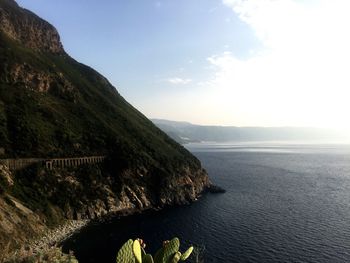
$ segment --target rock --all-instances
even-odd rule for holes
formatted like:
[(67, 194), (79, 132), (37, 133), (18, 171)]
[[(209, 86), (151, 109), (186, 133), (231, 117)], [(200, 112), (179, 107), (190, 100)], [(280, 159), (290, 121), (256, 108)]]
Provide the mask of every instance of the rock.
[(45, 70), (38, 70), (34, 68), (28, 64), (24, 63), (25, 64), (4, 65), (8, 73), (9, 77), (7, 81), (11, 83), (16, 83), (20, 82), (28, 89), (40, 92), (47, 92), (54, 88), (56, 89), (55, 92), (58, 92), (63, 95), (72, 97), (76, 96), (74, 87), (62, 74), (56, 73), (52, 73)]
[[(22, 8), (19, 9), (17, 3), (12, 0), (3, 0), (3, 4), (7, 9), (0, 8), (0, 18), (1, 30), (9, 37), (20, 42), (28, 48), (43, 52), (48, 52), (56, 54), (65, 54), (58, 32), (52, 25), (38, 17), (28, 10)], [(17, 9), (21, 11), (17, 12)], [(12, 11), (16, 10), (16, 12)]]
[(195, 170), (188, 167), (185, 167), (177, 174), (171, 177), (164, 178), (161, 189), (160, 198), (160, 206), (168, 205), (177, 204), (175, 205), (187, 204), (196, 200), (200, 195), (203, 192), (211, 185), (209, 178), (205, 170), (201, 169)]
[(29, 244), (29, 249), (35, 253), (41, 253), (48, 250), (49, 249), (53, 246), (57, 245), (69, 237), (74, 233), (78, 231), (85, 226), (91, 221), (87, 220), (68, 220), (66, 223), (55, 229), (47, 231), (40, 239), (34, 240)]
[(3, 178), (8, 185), (9, 186), (13, 186), (14, 182), (12, 176), (13, 176), (11, 172), (8, 167), (4, 164), (0, 163), (0, 178)]
[(209, 189), (208, 187), (208, 192), (213, 193), (224, 193), (227, 191), (219, 186), (215, 185), (210, 185)]

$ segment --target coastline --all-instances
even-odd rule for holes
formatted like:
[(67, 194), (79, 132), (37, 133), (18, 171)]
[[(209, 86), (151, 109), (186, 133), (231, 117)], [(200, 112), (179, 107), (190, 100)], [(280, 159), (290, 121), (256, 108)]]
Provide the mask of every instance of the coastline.
[(92, 221), (89, 219), (82, 219), (80, 220), (67, 220), (64, 224), (57, 227), (53, 229), (48, 230), (44, 235), (37, 239), (30, 242), (28, 248), (31, 252), (35, 254), (39, 253), (44, 252), (53, 247), (57, 247), (57, 245), (81, 230), (84, 227)]
[(27, 262), (27, 260), (35, 260), (37, 256), (41, 257), (45, 255), (50, 256), (54, 255), (55, 259), (58, 255), (58, 257), (63, 259), (67, 257), (71, 259), (75, 259), (72, 254), (67, 255), (63, 254), (59, 245), (61, 243), (68, 238), (77, 233), (92, 220), (86, 219), (80, 220), (66, 220), (63, 224), (58, 226), (53, 229), (49, 229), (39, 237), (29, 240), (27, 244), (23, 244), (20, 248), (9, 253), (5, 253), (1, 259), (0, 257), (0, 262)]
[[(201, 171), (194, 175), (196, 180), (191, 179), (189, 175), (184, 179), (167, 182), (170, 184), (172, 192), (165, 191), (157, 203), (149, 201), (144, 191), (130, 190), (127, 193), (123, 192), (121, 196), (124, 203), (118, 206), (111, 207), (110, 211), (102, 211), (106, 213), (97, 214), (93, 217), (88, 217), (91, 213), (87, 215), (76, 217), (80, 219), (66, 219), (56, 226), (50, 229), (50, 228), (34, 220), (32, 227), (40, 226), (45, 227), (31, 236), (28, 236), (17, 243), (17, 248), (10, 248), (10, 246), (5, 247), (2, 257), (7, 260), (3, 262), (20, 262), (16, 259), (23, 259), (45, 255), (56, 252), (63, 253), (61, 249), (63, 242), (78, 232), (86, 226), (91, 223), (107, 220), (113, 217), (123, 217), (144, 212), (147, 210), (159, 211), (166, 207), (189, 204), (199, 200), (203, 194), (207, 193), (211, 184), (201, 169)], [(191, 185), (191, 192), (184, 187), (186, 185)], [(69, 254), (62, 254), (63, 256)]]
[(3, 259), (0, 259), (0, 262), (16, 262), (25, 260), (30, 258), (36, 255), (43, 255), (48, 252), (55, 250), (60, 249), (59, 244), (76, 233), (77, 233), (91, 221), (90, 219), (84, 219), (82, 220), (67, 220), (64, 224), (60, 225), (53, 229), (48, 230), (41, 236), (29, 241), (27, 245), (23, 245), (18, 249), (9, 254), (5, 254)]
[[(158, 211), (170, 206), (175, 206), (173, 205), (168, 205), (161, 207), (146, 207), (143, 209), (124, 209), (117, 212), (112, 212), (98, 218), (92, 219), (68, 220), (63, 224), (53, 229), (50, 229), (47, 231), (40, 237), (29, 242), (29, 243), (24, 249), (29, 252), (33, 254), (37, 254), (45, 252), (53, 248), (57, 248), (60, 244), (73, 235), (77, 233), (86, 226), (90, 223), (102, 221), (117, 217), (121, 218), (135, 214), (142, 213), (149, 210)], [(203, 190), (195, 199), (188, 203), (189, 204), (199, 201), (201, 197), (205, 194), (212, 193), (209, 189), (213, 186), (211, 184), (207, 189)], [(15, 254), (19, 252), (16, 250)]]

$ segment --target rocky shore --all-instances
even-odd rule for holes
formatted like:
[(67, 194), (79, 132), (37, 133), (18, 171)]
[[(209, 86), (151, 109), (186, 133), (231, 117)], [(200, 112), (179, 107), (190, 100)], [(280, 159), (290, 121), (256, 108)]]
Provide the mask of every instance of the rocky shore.
[(22, 247), (11, 253), (5, 250), (3, 255), (0, 254), (0, 262), (51, 262), (55, 259), (55, 262), (61, 262), (60, 259), (62, 259), (62, 262), (68, 262), (66, 259), (69, 259), (69, 262), (76, 262), (75, 258), (72, 253), (64, 254), (59, 246), (63, 241), (79, 231), (91, 221), (86, 219), (84, 220), (68, 220), (62, 225), (54, 229), (49, 230), (41, 236), (41, 237), (28, 242), (26, 245), (22, 245)]
[[(164, 207), (154, 207), (150, 206), (152, 207), (148, 207), (129, 209), (125, 209), (115, 212), (107, 213), (106, 215), (93, 219), (67, 220), (66, 223), (54, 229), (47, 231), (43, 236), (38, 239), (34, 240), (30, 242), (26, 249), (30, 251), (35, 254), (40, 253), (47, 251), (53, 247), (57, 246), (87, 225), (91, 222), (100, 222), (106, 220), (110, 220), (111, 218), (128, 216), (134, 214), (141, 213), (147, 210), (153, 210), (157, 211), (163, 209)], [(190, 203), (196, 201), (200, 198), (201, 194), (210, 193), (225, 193), (224, 189), (220, 187), (215, 185), (209, 184), (209, 186), (205, 188), (199, 193), (198, 193), (186, 203)]]
[[(58, 246), (62, 242), (77, 232), (89, 223), (90, 221), (88, 218), (83, 220), (69, 220), (64, 224), (54, 229), (48, 231), (41, 237), (30, 242), (24, 249), (32, 254), (37, 254), (45, 252), (54, 247)], [(14, 254), (23, 252), (17, 251)]]

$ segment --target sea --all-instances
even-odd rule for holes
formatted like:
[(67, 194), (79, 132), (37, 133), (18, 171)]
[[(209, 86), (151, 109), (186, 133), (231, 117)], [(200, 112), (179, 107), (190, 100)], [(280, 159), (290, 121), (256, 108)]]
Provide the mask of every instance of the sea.
[(152, 254), (162, 245), (162, 241), (177, 237), (181, 240), (181, 247), (183, 251), (190, 245), (196, 246), (196, 251), (191, 258), (191, 262), (313, 262), (321, 263), (350, 262), (350, 145), (332, 144), (320, 144), (273, 142), (239, 143), (193, 143), (185, 146), (200, 160), (210, 176), (212, 182), (227, 190), (224, 194), (205, 194), (196, 202), (191, 205), (167, 208), (160, 211), (153, 211), (121, 218), (111, 218), (102, 222), (93, 223), (71, 237), (62, 244), (64, 251), (72, 250), (80, 262), (115, 262), (118, 249), (129, 238), (141, 238), (147, 243), (146, 250)]

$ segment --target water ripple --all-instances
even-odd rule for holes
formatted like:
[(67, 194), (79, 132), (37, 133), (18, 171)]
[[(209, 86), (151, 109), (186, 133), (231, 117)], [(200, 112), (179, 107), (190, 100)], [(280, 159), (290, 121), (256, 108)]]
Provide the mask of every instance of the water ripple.
[(196, 154), (201, 160), (214, 182), (225, 187), (227, 192), (221, 195), (206, 195), (198, 202), (190, 206), (167, 209), (163, 211), (119, 219), (88, 227), (65, 243), (63, 248), (74, 250), (81, 262), (114, 262), (116, 250), (126, 239), (141, 236), (149, 244), (148, 248), (153, 252), (160, 245), (160, 241), (176, 236), (185, 241), (186, 245), (193, 244), (204, 247), (205, 262), (305, 262), (316, 263), (350, 262), (350, 150), (345, 147), (340, 149), (336, 147), (316, 146), (301, 147), (295, 146), (270, 146), (265, 149), (262, 145), (251, 147), (247, 151), (242, 145), (238, 147), (228, 145), (216, 147), (203, 147)]

